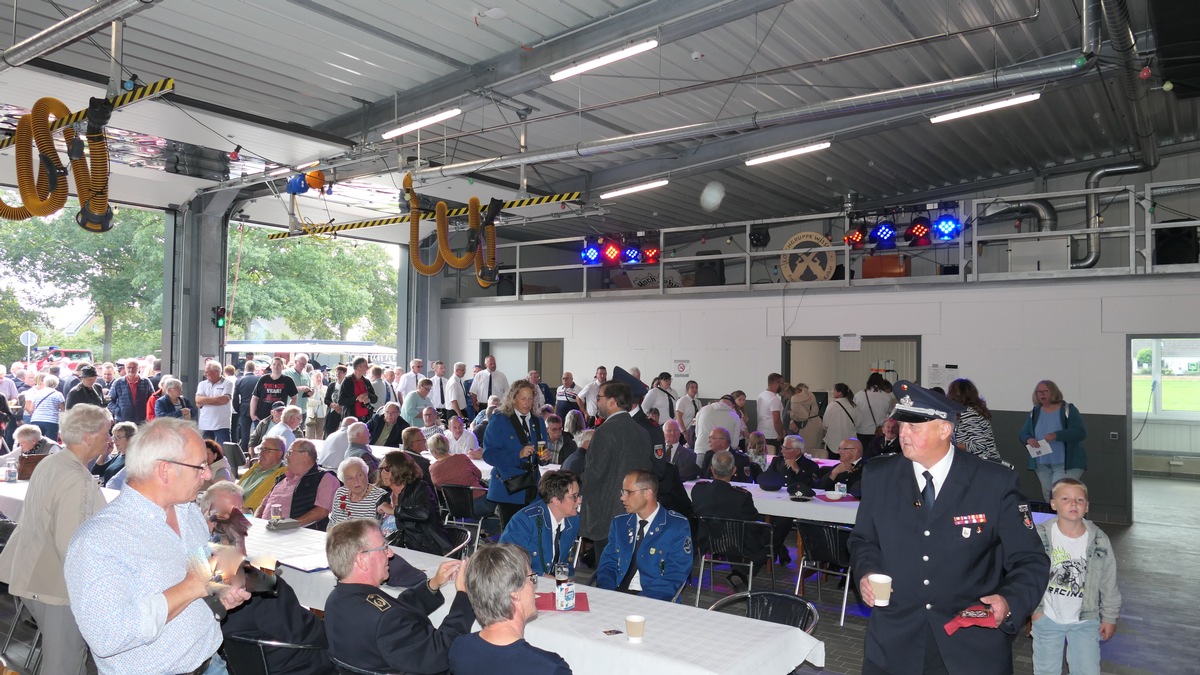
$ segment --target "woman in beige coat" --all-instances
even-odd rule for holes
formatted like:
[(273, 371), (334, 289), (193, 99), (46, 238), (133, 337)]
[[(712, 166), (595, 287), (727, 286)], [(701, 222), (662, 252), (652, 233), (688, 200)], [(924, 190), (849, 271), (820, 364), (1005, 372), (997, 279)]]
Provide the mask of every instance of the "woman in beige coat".
[(805, 383), (797, 383), (789, 402), (790, 423), (788, 433), (800, 435), (803, 439), (806, 451), (814, 457), (825, 458), (829, 455), (825, 450), (824, 445), (825, 429), (819, 413), (819, 407), (816, 397)]
[(64, 575), (64, 560), (71, 537), (82, 523), (107, 503), (87, 464), (106, 452), (110, 442), (111, 415), (106, 409), (87, 404), (79, 404), (62, 414), (60, 432), (66, 449), (46, 457), (32, 474), (17, 526), (0, 556), (0, 580), (9, 583), (9, 593), (23, 599), (41, 630), (43, 638), (41, 672), (68, 675), (82, 674), (86, 659), (86, 645), (71, 613)]

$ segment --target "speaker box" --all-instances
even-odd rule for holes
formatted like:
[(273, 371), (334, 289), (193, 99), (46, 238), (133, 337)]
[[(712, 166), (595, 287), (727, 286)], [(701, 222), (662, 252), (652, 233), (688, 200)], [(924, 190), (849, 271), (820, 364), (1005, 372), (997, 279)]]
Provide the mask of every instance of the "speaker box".
[[(693, 285), (698, 287), (707, 286), (721, 286), (725, 285), (724, 259), (709, 261), (697, 261), (694, 281)], [(705, 250), (696, 252), (696, 256), (713, 256), (722, 254), (720, 250)]]
[(1200, 262), (1200, 237), (1197, 226), (1182, 227), (1154, 230), (1155, 240), (1154, 265), (1182, 264), (1195, 264)]

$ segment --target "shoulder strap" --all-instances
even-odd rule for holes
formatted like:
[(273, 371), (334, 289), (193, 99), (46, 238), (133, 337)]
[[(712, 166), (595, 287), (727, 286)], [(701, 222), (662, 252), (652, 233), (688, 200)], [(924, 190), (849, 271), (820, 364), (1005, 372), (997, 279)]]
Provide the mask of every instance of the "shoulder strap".
[(848, 409), (846, 409), (844, 405), (842, 405), (839, 400), (838, 404), (840, 409), (842, 409), (844, 413), (853, 425), (854, 422), (853, 417), (849, 415)]
[(879, 426), (879, 425), (873, 411), (868, 391), (864, 390), (863, 395), (866, 400), (870, 414), (871, 414), (872, 420), (875, 424), (875, 426)]

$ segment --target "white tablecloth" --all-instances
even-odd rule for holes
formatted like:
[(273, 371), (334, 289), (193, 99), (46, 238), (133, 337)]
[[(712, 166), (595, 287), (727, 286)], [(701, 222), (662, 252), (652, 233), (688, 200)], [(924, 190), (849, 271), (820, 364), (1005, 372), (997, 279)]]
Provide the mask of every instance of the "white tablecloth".
[[(15, 522), (18, 522), (29, 485), (29, 481), (19, 481), (14, 483), (0, 482), (0, 512)], [(100, 488), (106, 499), (111, 502), (118, 495), (120, 491), (104, 488)]]
[[(588, 587), (578, 588), (589, 596), (590, 612), (545, 612), (527, 627), (526, 639), (536, 646), (560, 653), (578, 675), (621, 675), (649, 667), (657, 675), (787, 673), (805, 660), (818, 666), (824, 665), (824, 644), (795, 628)], [(255, 519), (246, 543), (248, 554), (259, 564), (273, 558), (284, 562), (280, 574), (293, 587), (302, 605), (320, 609), (337, 582), (329, 570), (307, 572), (287, 566), (286, 561), (319, 558), (324, 550), (324, 533), (303, 529), (274, 532), (266, 530), (265, 521)], [(648, 617), (644, 643), (630, 644), (624, 635), (606, 636), (603, 631), (611, 629), (624, 630), (624, 616), (637, 613)], [(431, 576), (445, 558), (394, 547), (395, 553)], [(436, 625), (441, 623), (456, 592), (452, 583), (440, 589), (447, 600), (430, 618)], [(703, 649), (704, 644), (718, 634), (729, 648)], [(553, 591), (553, 579), (539, 579), (539, 592)], [(394, 595), (402, 589), (385, 588)]]
[[(816, 498), (808, 502), (792, 502), (786, 490), (765, 491), (755, 484), (737, 483), (736, 485), (751, 492), (755, 506), (761, 515), (781, 516), (816, 522), (826, 522), (853, 525), (855, 521), (859, 504), (859, 500), (845, 500), (834, 502), (826, 502)], [(696, 482), (684, 483), (690, 493)], [(819, 489), (817, 494), (824, 494)]]

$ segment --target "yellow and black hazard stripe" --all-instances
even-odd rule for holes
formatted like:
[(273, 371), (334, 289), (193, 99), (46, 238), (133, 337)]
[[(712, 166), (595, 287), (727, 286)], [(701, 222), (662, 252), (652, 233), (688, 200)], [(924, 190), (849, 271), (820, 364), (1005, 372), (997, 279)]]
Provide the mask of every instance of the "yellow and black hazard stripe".
[[(408, 214), (391, 217), (333, 225), (310, 227), (302, 231), (274, 233), (268, 236), (267, 240), (275, 240), (298, 236), (314, 235), (341, 232), (366, 228), (411, 222), (411, 218)], [(508, 201), (504, 203), (503, 209), (512, 209), (544, 204), (556, 203), (576, 200), (580, 198), (581, 192), (571, 192), (562, 194)], [(468, 215), (469, 207), (463, 207), (446, 212), (448, 218), (459, 217)]]
[[(166, 78), (121, 94), (112, 100), (114, 110), (149, 98), (153, 98), (173, 91), (175, 86), (175, 78)], [(51, 133), (64, 127), (73, 125), (85, 119), (87, 112), (86, 108), (54, 121), (49, 128)], [(13, 145), (15, 141), (15, 135), (0, 141), (0, 151)]]

